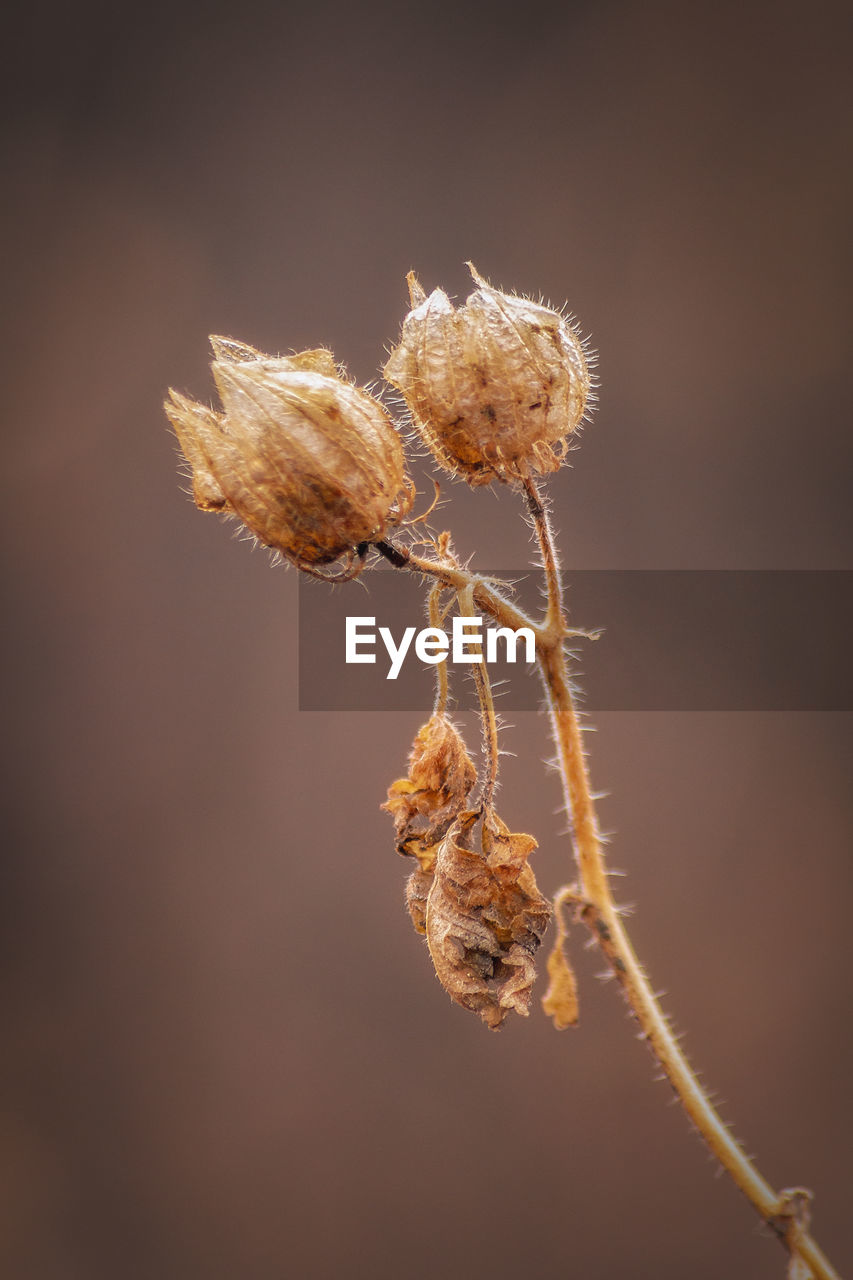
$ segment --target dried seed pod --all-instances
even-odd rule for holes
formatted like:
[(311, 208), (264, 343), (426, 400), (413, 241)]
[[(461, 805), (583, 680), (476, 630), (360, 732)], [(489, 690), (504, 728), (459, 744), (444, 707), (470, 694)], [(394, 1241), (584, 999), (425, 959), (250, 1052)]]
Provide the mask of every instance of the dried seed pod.
[(523, 479), (533, 473), (551, 473), (562, 464), (569, 436), (576, 431), (591, 403), (590, 361), (577, 329), (558, 312), (523, 298), (495, 290), (468, 264), (477, 288), (458, 311), (440, 288), (427, 297), (413, 273), (408, 276), (412, 310), (404, 321), (401, 338), (385, 366), (384, 377), (402, 392), (420, 435), (441, 465), (474, 485)]
[(534, 957), (550, 919), (550, 905), (539, 891), (528, 859), (537, 842), (529, 835), (511, 833), (493, 814), (468, 811), (459, 816), (439, 848), (424, 914), (426, 937), (438, 978), (454, 1001), (479, 1015), (490, 1028), (498, 1029), (511, 1011), (527, 1016), (535, 974)]
[(213, 337), (213, 373), (224, 411), (216, 412), (173, 391), (165, 408), (193, 474), (193, 495), (199, 508), (237, 515), (262, 543), (277, 550), (301, 568), (328, 564), (363, 544), (383, 539), (386, 530), (410, 508), (413, 489), (406, 475), (400, 439), (382, 405), (370, 395), (345, 379), (327, 350), (306, 351), (289, 357), (270, 357), (231, 339)]
[(409, 757), (409, 776), (396, 780), (389, 788), (388, 799), (381, 807), (393, 815), (398, 853), (417, 857), (423, 870), (430, 871), (434, 862), (436, 847), (464, 806), (477, 778), (476, 770), (468, 754), (462, 737), (446, 715), (438, 712), (418, 732)]

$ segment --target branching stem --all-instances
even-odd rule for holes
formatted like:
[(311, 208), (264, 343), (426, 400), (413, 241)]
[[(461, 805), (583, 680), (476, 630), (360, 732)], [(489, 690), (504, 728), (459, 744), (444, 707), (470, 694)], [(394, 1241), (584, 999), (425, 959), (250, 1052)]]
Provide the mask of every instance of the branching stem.
[(500, 624), (516, 630), (522, 627), (531, 627), (538, 636), (540, 629), (529, 616), (517, 607), (484, 578), (450, 562), (419, 556), (407, 548), (386, 540), (376, 544), (376, 549), (396, 567), (407, 568), (458, 592), (471, 586), (475, 603)]
[(547, 608), (543, 623), (535, 623), (483, 578), (453, 564), (423, 557), (388, 542), (376, 548), (398, 567), (405, 567), (470, 598), (503, 627), (531, 627), (536, 635), (537, 656), (547, 699), (580, 882), (579, 918), (587, 925), (615, 975), (644, 1036), (692, 1122), (714, 1156), (796, 1260), (809, 1267), (813, 1280), (841, 1280), (836, 1271), (803, 1225), (791, 1212), (792, 1190), (777, 1193), (761, 1175), (716, 1112), (673, 1033), (627, 935), (611, 893), (578, 720), (567, 669), (565, 641), (568, 636), (588, 634), (568, 628), (558, 561), (548, 513), (533, 479), (522, 484), (539, 545), (547, 588)]

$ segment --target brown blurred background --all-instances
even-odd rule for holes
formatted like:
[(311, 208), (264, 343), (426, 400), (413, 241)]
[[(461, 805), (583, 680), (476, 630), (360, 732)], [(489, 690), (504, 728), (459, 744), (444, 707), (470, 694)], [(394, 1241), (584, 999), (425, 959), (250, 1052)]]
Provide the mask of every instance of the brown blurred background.
[[(770, 3), (371, 5), (120, 6), (84, 3), (28, 6), (7, 22), (3, 113), (5, 654), (7, 747), (2, 907), (2, 1271), (16, 1280), (422, 1277), (780, 1278), (785, 1258), (688, 1129), (594, 957), (574, 938), (582, 985), (582, 1028), (559, 1036), (537, 1011), (495, 1036), (447, 1000), (402, 909), (403, 868), (379, 805), (418, 725), (411, 713), (299, 714), (295, 664), (297, 582), (182, 495), (161, 403), (167, 385), (210, 397), (207, 333), (227, 333), (271, 351), (328, 343), (361, 381), (372, 379), (404, 313), (404, 271), (464, 296), (467, 257), (498, 284), (569, 302), (601, 353), (601, 406), (572, 464), (551, 486), (569, 568), (850, 568), (850, 9)], [(842, 1271), (851, 1267), (851, 729), (849, 715), (601, 715), (591, 757), (624, 901), (635, 901), (635, 943), (723, 1110), (775, 1186), (805, 1183), (816, 1191), (815, 1233)], [(570, 875), (542, 719), (516, 715), (500, 800), (504, 819), (540, 838), (538, 881), (549, 892)], [(447, 513), (460, 548), (509, 569), (530, 559), (512, 496), (455, 490)]]

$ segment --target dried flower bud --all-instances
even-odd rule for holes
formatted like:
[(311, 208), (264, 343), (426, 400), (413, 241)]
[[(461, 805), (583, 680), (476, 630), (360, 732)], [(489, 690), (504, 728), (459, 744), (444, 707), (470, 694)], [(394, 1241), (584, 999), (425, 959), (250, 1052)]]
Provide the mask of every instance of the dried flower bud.
[(327, 350), (306, 351), (289, 357), (269, 357), (230, 339), (213, 337), (213, 374), (224, 408), (220, 414), (173, 391), (165, 408), (193, 474), (193, 495), (202, 510), (215, 510), (238, 516), (259, 540), (302, 568), (327, 564), (362, 544), (382, 539), (387, 528), (411, 507), (412, 486), (405, 473), (401, 441), (383, 407), (371, 396), (345, 379)]
[(578, 428), (591, 401), (591, 382), (588, 357), (576, 328), (557, 312), (523, 298), (495, 290), (468, 264), (478, 288), (458, 311), (440, 288), (427, 297), (413, 273), (407, 277), (413, 309), (404, 321), (401, 339), (385, 366), (384, 377), (402, 392), (420, 434), (440, 464), (474, 485), (523, 479), (535, 472), (546, 474), (559, 468), (567, 450), (567, 438)]
[(528, 858), (537, 843), (530, 835), (511, 833), (493, 814), (470, 811), (459, 816), (439, 848), (424, 913), (427, 941), (437, 976), (454, 1001), (478, 1014), (490, 1028), (498, 1029), (511, 1011), (527, 1016), (535, 974), (534, 957), (550, 919), (550, 906), (538, 889)]

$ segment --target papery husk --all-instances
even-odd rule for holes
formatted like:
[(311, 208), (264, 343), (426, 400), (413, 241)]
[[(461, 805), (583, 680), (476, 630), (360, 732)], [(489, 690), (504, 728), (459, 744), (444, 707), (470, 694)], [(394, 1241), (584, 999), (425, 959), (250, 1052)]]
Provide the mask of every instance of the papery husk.
[(201, 508), (238, 516), (259, 541), (301, 567), (326, 565), (364, 545), (378, 541), (411, 507), (413, 488), (405, 470), (401, 441), (383, 406), (374, 397), (345, 378), (330, 352), (321, 348), (283, 357), (270, 357), (232, 339), (213, 337), (213, 374), (223, 405), (219, 413), (172, 391), (165, 407), (192, 472), (194, 501)]
[(475, 810), (462, 813), (447, 833), (438, 850), (424, 914), (427, 941), (438, 978), (453, 1000), (478, 1015), (492, 1030), (500, 1027), (510, 1012), (527, 1016), (535, 974), (534, 957), (551, 917), (551, 906), (539, 891), (528, 859), (537, 842), (529, 835), (511, 832), (493, 813)]
[(588, 412), (592, 397), (590, 358), (575, 326), (557, 311), (493, 287), (468, 263), (477, 288), (458, 309), (440, 288), (427, 296), (413, 272), (408, 278), (412, 309), (403, 323), (400, 341), (392, 351), (383, 371), (386, 379), (403, 393), (416, 429), (441, 466), (477, 486), (497, 480), (510, 482), (556, 470), (563, 463), (569, 439)]

